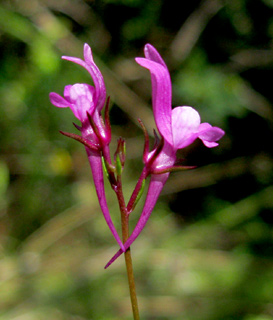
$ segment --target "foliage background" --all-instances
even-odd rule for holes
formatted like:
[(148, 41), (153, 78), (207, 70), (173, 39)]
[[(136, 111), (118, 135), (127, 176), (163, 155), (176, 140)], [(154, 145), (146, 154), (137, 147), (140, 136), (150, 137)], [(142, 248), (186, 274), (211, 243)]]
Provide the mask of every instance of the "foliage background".
[[(0, 177), (0, 320), (54, 319), (58, 320), (113, 319), (131, 319), (126, 276), (122, 258), (106, 271), (102, 268), (117, 248), (106, 226), (99, 209), (85, 153), (82, 146), (60, 135), (58, 131), (74, 131), (72, 112), (51, 107), (47, 94), (51, 91), (61, 93), (65, 84), (90, 81), (88, 74), (77, 66), (60, 59), (62, 54), (82, 57), (82, 43), (88, 42), (104, 75), (108, 92), (112, 100), (113, 145), (119, 135), (126, 138), (128, 152), (124, 181), (128, 198), (140, 171), (143, 136), (136, 119), (141, 118), (151, 133), (154, 126), (150, 104), (150, 84), (149, 73), (134, 62), (134, 56), (143, 56), (143, 45), (149, 41), (160, 51), (170, 68), (173, 82), (173, 105), (192, 105), (200, 111), (203, 120), (222, 127), (227, 132), (217, 149), (208, 150), (198, 142), (180, 153), (186, 164), (199, 166), (195, 170), (171, 175), (162, 196), (141, 236), (132, 247), (142, 319), (227, 320), (273, 320), (273, 249), (273, 209), (272, 132), (273, 0), (198, 0), (183, 2), (168, 0), (109, 0), (105, 1), (61, 0), (2, 0), (0, 6), (0, 90), (1, 94)], [(119, 223), (119, 215), (111, 189), (107, 192), (115, 223)], [(132, 227), (137, 220), (141, 204), (132, 218)]]

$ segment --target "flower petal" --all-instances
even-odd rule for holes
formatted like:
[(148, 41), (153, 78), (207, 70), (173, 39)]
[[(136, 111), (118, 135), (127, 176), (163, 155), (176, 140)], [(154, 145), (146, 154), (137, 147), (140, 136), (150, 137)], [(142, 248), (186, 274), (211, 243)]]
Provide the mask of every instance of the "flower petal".
[(70, 107), (70, 103), (68, 101), (58, 94), (54, 92), (52, 92), (49, 94), (50, 102), (55, 106), (61, 108)]
[(67, 85), (66, 87), (65, 85), (64, 92), (64, 98), (68, 101), (70, 102), (70, 90), (72, 86), (73, 85)]
[(87, 117), (86, 112), (89, 112), (91, 115), (94, 111), (95, 106), (94, 101), (95, 90), (92, 86), (85, 84), (74, 84), (76, 85), (71, 86), (69, 91), (69, 95), (71, 103), (70, 107), (74, 114), (81, 122), (85, 121)]
[(196, 110), (191, 107), (187, 106), (177, 107), (172, 110), (172, 130), (173, 134), (174, 148), (179, 149), (186, 147), (192, 143), (198, 136), (198, 129), (200, 125), (200, 118), (199, 114)]
[(198, 130), (198, 138), (200, 138), (204, 144), (205, 146), (210, 148), (218, 146), (218, 142), (217, 144), (216, 141), (220, 140), (223, 136), (225, 133), (223, 130), (217, 127), (214, 127), (212, 126), (208, 123), (201, 123)]
[(168, 69), (161, 64), (160, 63), (143, 58), (136, 58), (136, 62), (150, 71), (151, 75), (152, 87), (153, 109), (156, 124), (159, 131), (162, 136), (172, 145), (173, 143), (172, 135), (171, 118), (171, 106), (172, 92), (170, 76)]
[(62, 59), (70, 61), (75, 63), (85, 68), (90, 74), (93, 80), (95, 86), (96, 92), (96, 94), (94, 98), (94, 103), (99, 112), (100, 111), (101, 111), (104, 106), (106, 98), (106, 90), (104, 80), (102, 75), (99, 69), (95, 63), (94, 62), (92, 54), (91, 49), (86, 43), (84, 46), (84, 55), (85, 61), (79, 58), (75, 57), (66, 56), (62, 56)]
[(92, 51), (90, 46), (86, 43), (84, 45), (84, 60), (85, 60), (87, 64), (95, 64), (94, 61)]
[(146, 58), (150, 60), (158, 63), (162, 65), (167, 69), (167, 67), (164, 61), (156, 49), (150, 44), (146, 44), (144, 48), (144, 53)]
[(207, 147), (210, 148), (216, 147), (220, 144), (215, 142), (210, 142), (203, 140), (202, 139), (203, 144)]

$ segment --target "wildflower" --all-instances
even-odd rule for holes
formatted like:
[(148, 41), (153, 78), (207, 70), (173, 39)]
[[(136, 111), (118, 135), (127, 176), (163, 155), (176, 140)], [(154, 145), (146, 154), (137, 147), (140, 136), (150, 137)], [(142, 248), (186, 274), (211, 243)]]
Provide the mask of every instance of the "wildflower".
[[(171, 105), (172, 93), (170, 74), (165, 63), (155, 48), (148, 43), (144, 48), (145, 58), (136, 58), (136, 62), (150, 71), (152, 84), (152, 97), (153, 111), (157, 128), (163, 140), (163, 145), (144, 155), (146, 170), (151, 176), (150, 182), (147, 195), (141, 216), (135, 228), (129, 238), (124, 245), (126, 251), (139, 235), (147, 222), (159, 196), (163, 187), (166, 182), (171, 171), (175, 169), (183, 169), (183, 167), (175, 166), (177, 149), (185, 148), (199, 138), (207, 148), (217, 147), (217, 142), (224, 135), (224, 131), (220, 128), (211, 126), (209, 123), (201, 123), (200, 115), (196, 110), (188, 106), (179, 106), (173, 109)], [(106, 268), (118, 258), (122, 254), (122, 250), (119, 250), (108, 263), (105, 268)]]
[[(69, 107), (72, 111), (77, 119), (81, 121), (81, 126), (74, 125), (81, 131), (81, 136), (62, 132), (62, 133), (79, 141), (85, 145), (89, 161), (98, 198), (103, 214), (108, 226), (120, 247), (124, 252), (124, 246), (115, 228), (110, 215), (106, 200), (103, 176), (102, 155), (107, 163), (111, 163), (109, 152), (109, 145), (111, 138), (111, 132), (108, 115), (106, 112), (105, 122), (102, 120), (101, 113), (106, 101), (106, 91), (103, 76), (94, 61), (91, 49), (88, 44), (84, 44), (84, 60), (74, 57), (63, 56), (62, 58), (75, 63), (81, 66), (87, 70), (93, 79), (94, 85), (82, 84), (67, 85), (64, 89), (64, 97), (54, 92), (50, 92), (50, 100), (53, 105), (60, 108), (64, 108)], [(107, 109), (108, 111), (108, 104), (106, 104)]]

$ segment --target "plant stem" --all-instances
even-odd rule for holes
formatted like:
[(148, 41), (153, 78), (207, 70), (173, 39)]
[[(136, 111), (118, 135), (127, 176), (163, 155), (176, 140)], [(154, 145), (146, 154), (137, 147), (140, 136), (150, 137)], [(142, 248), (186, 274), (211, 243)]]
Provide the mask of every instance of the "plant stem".
[[(126, 267), (129, 287), (130, 293), (131, 303), (134, 320), (138, 320), (140, 319), (139, 314), (138, 304), (135, 285), (133, 270), (132, 260), (130, 247), (129, 247), (124, 254), (125, 258)], [(122, 189), (121, 176), (117, 175), (117, 188), (116, 193), (117, 195), (120, 208), (121, 215), (122, 231), (123, 243), (125, 243), (129, 237), (129, 216), (127, 212), (126, 206), (123, 195)]]
[[(134, 320), (138, 320), (140, 319), (139, 315), (138, 304), (137, 298), (135, 285), (132, 262), (131, 251), (130, 246), (125, 253), (124, 253), (128, 279), (130, 294), (132, 308), (134, 319)], [(123, 237), (124, 244), (129, 237), (129, 232), (126, 230), (126, 237)], [(127, 223), (127, 228), (125, 229), (130, 229), (128, 227), (128, 216), (126, 217)]]

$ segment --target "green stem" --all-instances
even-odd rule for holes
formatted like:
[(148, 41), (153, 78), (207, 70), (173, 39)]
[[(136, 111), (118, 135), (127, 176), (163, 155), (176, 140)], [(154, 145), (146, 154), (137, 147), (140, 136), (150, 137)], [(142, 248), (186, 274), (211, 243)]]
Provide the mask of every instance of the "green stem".
[[(132, 309), (134, 320), (138, 320), (140, 319), (139, 314), (138, 304), (135, 285), (132, 260), (130, 246), (125, 253), (124, 252), (127, 274), (131, 301)], [(121, 215), (122, 231), (123, 243), (125, 243), (129, 237), (129, 217), (123, 195), (122, 188), (121, 177), (119, 174), (117, 177), (117, 188), (116, 193), (117, 195), (120, 208)]]

